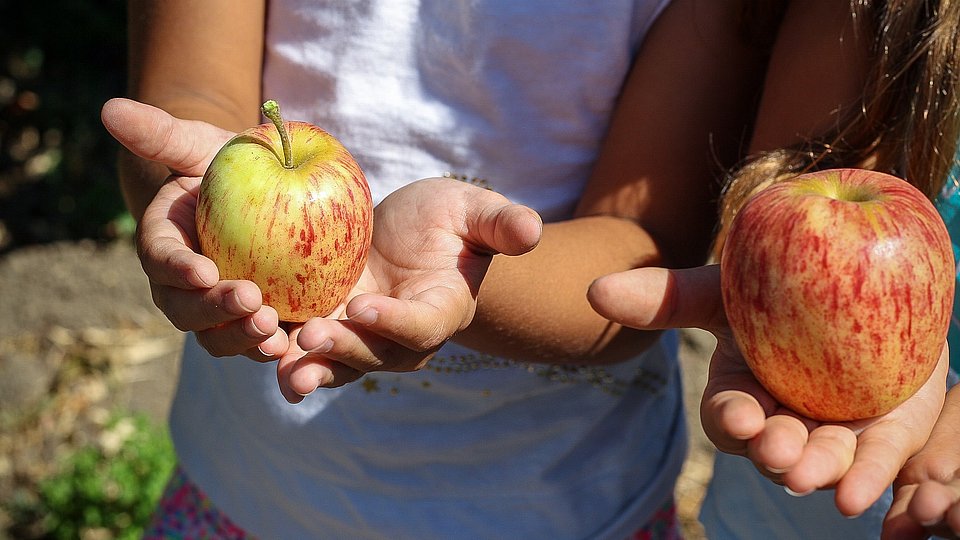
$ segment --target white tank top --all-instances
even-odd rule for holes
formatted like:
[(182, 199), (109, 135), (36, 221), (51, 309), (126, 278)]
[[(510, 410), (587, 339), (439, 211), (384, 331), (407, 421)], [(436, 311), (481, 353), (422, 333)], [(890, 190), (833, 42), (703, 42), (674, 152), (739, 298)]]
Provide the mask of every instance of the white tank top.
[[(563, 367), (507, 361), (449, 343), (420, 373), (373, 373), (344, 388), (317, 391), (297, 406), (286, 403), (278, 392), (274, 364), (258, 364), (242, 358), (213, 359), (189, 337), (184, 352), (180, 384), (171, 414), (171, 428), (181, 462), (190, 476), (235, 523), (261, 538), (583, 538), (622, 539), (644, 524), (670, 496), (686, 450), (675, 335), (671, 333), (632, 361), (601, 367)], [(314, 122), (340, 138), (364, 167), (376, 202), (400, 186), (422, 177), (448, 175), (476, 182), (540, 211), (546, 221), (569, 217), (587, 178), (634, 52), (667, 0), (282, 0), (269, 2), (264, 97), (280, 100), (286, 119)]]

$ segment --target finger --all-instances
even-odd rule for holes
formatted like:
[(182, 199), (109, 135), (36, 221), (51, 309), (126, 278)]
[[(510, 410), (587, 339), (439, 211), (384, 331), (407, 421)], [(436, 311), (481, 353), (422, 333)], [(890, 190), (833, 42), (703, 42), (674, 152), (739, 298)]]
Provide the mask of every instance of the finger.
[(916, 521), (924, 525), (930, 525), (948, 520), (948, 513), (960, 500), (960, 483), (943, 483), (935, 481), (927, 481), (918, 485), (908, 507), (908, 513)]
[(804, 453), (804, 446), (808, 441), (809, 430), (797, 417), (785, 414), (778, 414), (766, 418), (762, 432), (748, 442), (748, 455), (757, 467), (776, 475), (783, 475), (797, 465)]
[[(262, 296), (258, 287), (250, 281), (229, 280), (220, 282), (208, 289), (185, 290), (174, 287), (156, 286), (152, 287), (154, 302), (167, 317), (175, 327), (182, 331), (198, 331), (207, 330), (225, 323), (247, 317), (259, 311), (262, 305)], [(264, 337), (272, 334), (275, 328), (263, 327)]]
[(922, 449), (910, 458), (898, 476), (898, 482), (917, 484), (927, 480), (934, 480), (945, 482), (952, 480), (960, 471), (960, 445), (956, 444), (960, 436), (960, 389), (959, 385), (952, 388), (948, 393), (932, 432)]
[[(945, 523), (946, 527), (952, 534), (952, 538), (960, 538), (960, 500), (955, 498), (953, 503), (946, 513)], [(945, 531), (938, 533), (945, 537), (948, 537)], [(957, 487), (955, 483), (953, 487)]]
[[(350, 348), (345, 343), (350, 342), (354, 348), (362, 343), (357, 336), (348, 332), (344, 332), (343, 321), (339, 320), (323, 318), (314, 318), (305, 322), (299, 330), (290, 336), (295, 339), (296, 347), (306, 353), (321, 355), (331, 354), (336, 344), (338, 348), (338, 354), (343, 355), (345, 350)], [(369, 348), (364, 352), (369, 353)]]
[(412, 371), (420, 368), (440, 345), (426, 350), (415, 350), (405, 347), (398, 343), (375, 334), (349, 321), (316, 318), (307, 321), (297, 335), (297, 346), (309, 353), (319, 354), (327, 359), (336, 361), (364, 373), (372, 371)]
[(800, 458), (782, 478), (785, 485), (791, 492), (798, 494), (806, 494), (818, 489), (825, 488), (835, 485), (851, 467), (857, 447), (857, 436), (847, 427), (832, 425), (823, 425), (810, 432)]
[(895, 488), (893, 502), (884, 519), (882, 529), (881, 540), (925, 540), (929, 536), (922, 525), (907, 513), (907, 509), (916, 490), (917, 485), (906, 485)]
[(900, 442), (909, 439), (902, 434), (898, 434), (899, 427), (889, 426), (893, 429), (886, 429), (887, 424), (876, 424), (860, 434), (853, 464), (836, 486), (836, 504), (839, 511), (848, 516), (860, 515), (881, 496), (884, 491), (895, 479), (911, 452)]
[(287, 351), (288, 341), (285, 333), (279, 326), (277, 312), (269, 306), (264, 306), (261, 310), (248, 316), (205, 330), (197, 332), (197, 342), (214, 357), (244, 355), (260, 362), (275, 359)]
[(278, 329), (273, 335), (266, 338), (252, 339), (245, 337), (231, 339), (226, 336), (226, 327), (238, 326), (245, 323), (239, 321), (229, 324), (222, 328), (218, 328), (196, 333), (198, 343), (213, 356), (219, 357), (243, 356), (261, 363), (276, 360), (284, 355), (288, 349), (289, 338), (282, 329)]
[(726, 327), (726, 319), (721, 296), (719, 264), (680, 270), (651, 267), (636, 269), (604, 276), (593, 282), (588, 290), (587, 298), (595, 310), (606, 318), (630, 327), (642, 329), (657, 329), (695, 327), (710, 330)]
[(140, 256), (141, 265), (150, 282), (154, 284), (184, 289), (194, 289), (209, 288), (215, 285), (219, 279), (219, 272), (215, 264), (209, 259), (194, 252), (177, 239), (168, 237), (158, 237), (155, 242), (145, 243)]
[(518, 255), (528, 252), (539, 243), (542, 232), (542, 221), (538, 213), (526, 206), (509, 203), (505, 197), (489, 190), (477, 189), (472, 204), (468, 205), (464, 222), (466, 228), (464, 239), (477, 250), (486, 253), (502, 253), (508, 255)]
[(303, 326), (290, 331), (287, 352), (279, 359), (277, 369), (278, 382), (282, 394), (289, 403), (299, 403), (307, 395), (321, 387), (333, 388), (359, 379), (364, 373), (324, 356), (334, 345), (332, 341), (315, 351), (305, 351), (298, 343)]
[(101, 111), (101, 119), (108, 132), (125, 147), (139, 157), (166, 165), (172, 170), (187, 176), (201, 177), (214, 154), (233, 134), (203, 122), (177, 119), (160, 109), (146, 104), (123, 98), (114, 98), (105, 103)]
[(456, 332), (462, 329), (472, 320), (474, 304), (468, 290), (458, 291), (448, 287), (433, 287), (409, 300), (374, 294), (358, 295), (347, 304), (345, 314), (351, 321), (380, 336), (415, 351), (425, 351), (438, 348)]
[(137, 250), (143, 269), (152, 283), (187, 289), (208, 288), (216, 284), (219, 279), (219, 272), (213, 261), (195, 252), (191, 247), (196, 245), (194, 222), (194, 215), (196, 200), (195, 195), (186, 191), (187, 187), (175, 182), (168, 182), (160, 190), (154, 200), (148, 207), (137, 229)]
[(746, 454), (746, 441), (760, 434), (765, 427), (767, 417), (777, 413), (778, 403), (763, 388), (740, 358), (737, 351), (725, 340), (719, 340), (717, 348), (711, 358), (708, 379), (701, 403), (700, 411), (703, 428), (708, 437), (721, 451), (742, 455)]
[(744, 392), (730, 390), (717, 393), (704, 398), (701, 404), (701, 422), (706, 435), (720, 451), (737, 455), (746, 455), (748, 440), (762, 432), (766, 416), (761, 406), (753, 396)]
[(285, 362), (278, 374), (283, 374), (288, 390), (283, 393), (291, 403), (296, 403), (320, 388), (335, 388), (354, 382), (366, 374), (344, 364), (314, 353), (308, 353), (294, 362)]

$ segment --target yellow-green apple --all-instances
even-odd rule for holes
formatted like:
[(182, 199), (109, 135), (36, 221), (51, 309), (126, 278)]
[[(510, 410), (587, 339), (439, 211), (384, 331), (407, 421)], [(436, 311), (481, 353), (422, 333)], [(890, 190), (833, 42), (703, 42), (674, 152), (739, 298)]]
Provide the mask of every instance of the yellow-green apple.
[(937, 362), (946, 337), (953, 300), (954, 266), (951, 244), (945, 226), (932, 203), (912, 185), (891, 175), (859, 169), (837, 169), (807, 174), (762, 190), (747, 201), (733, 221), (721, 255), (722, 298), (732, 332), (747, 363), (760, 383), (782, 404), (810, 418), (826, 421), (843, 421), (873, 417), (888, 412), (914, 394), (927, 381)]
[(196, 217), (196, 222), (201, 252), (215, 262), (223, 279), (247, 279), (257, 284), (262, 291), (264, 303), (277, 309), (281, 321), (302, 322), (311, 317), (327, 315), (339, 305), (357, 282), (365, 265), (371, 241), (373, 208), (369, 187), (360, 166), (340, 142), (321, 128), (304, 122), (283, 122), (275, 101), (267, 101), (261, 110), (271, 121), (241, 132), (226, 143), (212, 160), (201, 182)]

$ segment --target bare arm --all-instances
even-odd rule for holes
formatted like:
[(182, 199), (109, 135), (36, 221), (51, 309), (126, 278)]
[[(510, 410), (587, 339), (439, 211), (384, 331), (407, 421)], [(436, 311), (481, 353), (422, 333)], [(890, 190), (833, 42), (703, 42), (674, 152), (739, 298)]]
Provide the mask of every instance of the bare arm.
[[(260, 86), (265, 8), (265, 2), (246, 0), (239, 2), (220, 0), (189, 1), (185, 0), (132, 0), (128, 3), (129, 43), (129, 93), (132, 98), (158, 107), (179, 118), (202, 120), (231, 131), (238, 131), (259, 123)], [(138, 220), (169, 173), (167, 167), (140, 159), (124, 151), (120, 160), (120, 179), (126, 203)]]
[[(797, 493), (835, 486), (836, 507), (845, 515), (859, 515), (881, 495), (907, 458), (919, 449), (937, 417), (943, 397), (943, 381), (947, 357), (942, 353), (938, 370), (915, 396), (884, 416), (860, 424), (841, 425), (819, 424), (786, 412), (759, 387), (749, 388), (755, 381), (728, 336), (715, 354), (701, 410), (704, 429), (717, 446), (726, 451), (749, 456), (759, 468)], [(870, 65), (870, 30), (863, 26), (856, 28), (846, 0), (813, 0), (790, 3), (774, 47), (750, 147), (751, 153), (777, 149), (828, 133), (859, 103)], [(867, 166), (864, 162), (847, 164), (851, 166)]]
[(258, 122), (265, 8), (265, 1), (187, 0), (130, 0), (129, 5), (129, 96), (158, 108), (116, 99), (104, 105), (101, 115), (107, 130), (130, 151), (122, 150), (119, 161), (120, 183), (128, 207), (138, 222), (137, 248), (155, 302), (175, 326), (184, 331), (195, 331), (201, 344), (216, 356), (243, 354), (260, 361), (285, 353), (289, 339), (279, 327), (276, 310), (262, 304), (260, 289), (250, 281), (221, 281), (214, 262), (196, 253), (194, 214), (198, 186), (206, 166), (223, 143), (234, 133)]
[(591, 282), (602, 275), (643, 266), (689, 266), (704, 262), (715, 222), (719, 167), (733, 164), (748, 128), (763, 69), (763, 59), (738, 41), (736, 2), (677, 0), (662, 14), (643, 45), (625, 85), (600, 156), (573, 220), (545, 225), (541, 243), (532, 253), (516, 258), (496, 257), (479, 293), (477, 314), (469, 328), (455, 339), (485, 352), (528, 361), (588, 363), (622, 361), (652, 342), (656, 334), (626, 329), (599, 316), (588, 304), (585, 293)]
[[(798, 493), (836, 486), (836, 506), (845, 515), (858, 515), (880, 496), (896, 475), (905, 460), (919, 448), (932, 426), (943, 398), (943, 375), (946, 370), (946, 354), (941, 355), (939, 370), (915, 396), (885, 416), (854, 424), (821, 424), (786, 411), (762, 388), (743, 361), (726, 324), (719, 286), (718, 265), (679, 271), (650, 268), (607, 276), (595, 283), (590, 292), (597, 308), (614, 320), (640, 328), (672, 328), (693, 326), (711, 330), (719, 338), (701, 408), (702, 427), (720, 450), (749, 457), (759, 470)], [(856, 105), (863, 87), (869, 56), (868, 35), (854, 33), (847, 0), (815, 0), (790, 3), (772, 52), (750, 150), (771, 150), (797, 142), (832, 127), (849, 107)]]
[(781, 148), (812, 138), (833, 128), (850, 109), (857, 106), (863, 90), (869, 65), (869, 36), (864, 28), (854, 28), (849, 2), (842, 0), (812, 0), (790, 3), (773, 50), (750, 146), (750, 153)]

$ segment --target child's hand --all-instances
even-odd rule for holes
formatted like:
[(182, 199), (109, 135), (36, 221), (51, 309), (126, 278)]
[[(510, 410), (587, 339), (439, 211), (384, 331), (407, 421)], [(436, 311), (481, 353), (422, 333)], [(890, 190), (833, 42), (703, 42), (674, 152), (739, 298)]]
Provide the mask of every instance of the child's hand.
[(285, 332), (278, 328), (278, 316), (274, 309), (263, 305), (259, 288), (250, 281), (221, 281), (215, 263), (195, 251), (197, 245), (195, 211), (200, 180), (215, 153), (234, 134), (203, 122), (178, 120), (158, 108), (125, 99), (112, 99), (102, 108), (102, 120), (109, 132), (136, 156), (168, 167), (170, 175), (146, 210), (138, 225), (137, 248), (142, 266), (149, 280), (154, 302), (179, 330), (196, 332), (199, 343), (213, 356), (229, 356), (243, 354), (258, 361), (274, 359), (286, 351), (288, 342)]
[(727, 324), (720, 291), (719, 266), (713, 266), (677, 271), (656, 268), (645, 268), (603, 277), (593, 284), (588, 295), (591, 303), (601, 315), (627, 326), (645, 329), (695, 327), (712, 331), (718, 340), (701, 406), (702, 423), (706, 434), (720, 451), (749, 457), (762, 473), (796, 493), (806, 493), (815, 489), (836, 487), (836, 506), (845, 516), (859, 515), (879, 498), (908, 458), (924, 444), (940, 411), (945, 388), (947, 357), (944, 353), (936, 370), (927, 383), (910, 399), (884, 416), (860, 422), (826, 424), (803, 417), (783, 407), (760, 385), (743, 360)]
[(320, 387), (335, 387), (351, 382), (371, 371), (409, 371), (421, 368), (451, 336), (472, 322), (479, 288), (494, 254), (520, 255), (536, 247), (543, 227), (538, 214), (529, 208), (514, 204), (495, 192), (451, 179), (434, 178), (414, 182), (392, 193), (375, 208), (373, 240), (367, 264), (360, 281), (341, 308), (329, 317), (312, 319), (290, 333), (290, 350), (279, 362), (278, 375), (283, 395), (293, 403)]
[(894, 502), (885, 520), (882, 538), (893, 540), (923, 540), (934, 534), (939, 538), (960, 539), (960, 384), (948, 392), (942, 412), (927, 443), (922, 450), (909, 460), (894, 484)]

